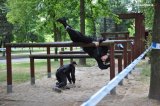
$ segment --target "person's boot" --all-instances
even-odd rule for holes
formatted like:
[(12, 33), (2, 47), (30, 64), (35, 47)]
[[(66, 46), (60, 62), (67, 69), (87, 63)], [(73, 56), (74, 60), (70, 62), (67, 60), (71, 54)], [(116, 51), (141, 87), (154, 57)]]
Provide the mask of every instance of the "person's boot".
[(61, 89), (57, 87), (53, 87), (52, 90), (56, 92), (61, 93), (63, 91)]
[(58, 22), (64, 25), (68, 25), (67, 24), (66, 20), (68, 20), (64, 17), (57, 19), (57, 23)]
[(110, 62), (110, 55), (106, 60), (105, 62), (108, 63)]
[(59, 82), (56, 82), (56, 85), (59, 85)]
[(110, 66), (110, 64), (107, 64), (108, 69)]
[(69, 88), (71, 87), (65, 86), (61, 88), (64, 90), (67, 89), (71, 89)]

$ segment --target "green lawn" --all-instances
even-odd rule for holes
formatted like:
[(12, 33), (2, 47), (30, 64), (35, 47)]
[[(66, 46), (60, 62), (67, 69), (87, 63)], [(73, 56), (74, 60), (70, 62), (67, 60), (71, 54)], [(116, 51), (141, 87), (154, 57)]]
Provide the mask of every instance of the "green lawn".
[[(13, 78), (13, 82), (19, 83), (24, 82), (30, 80), (30, 63), (29, 63), (23, 62), (25, 63), (12, 63), (12, 70)], [(40, 78), (44, 76), (47, 76), (47, 64), (46, 60), (42, 60), (40, 61), (35, 60), (35, 75), (36, 79)], [(141, 76), (142, 74), (142, 79), (144, 79), (145, 81), (145, 79), (150, 77), (150, 64), (149, 64), (146, 62), (141, 62), (136, 66), (139, 67), (142, 69)], [(0, 83), (5, 82), (6, 80), (6, 65), (5, 63), (3, 64), (4, 63), (0, 64)], [(53, 76), (56, 70), (59, 66), (59, 61), (53, 61), (52, 59), (51, 64), (51, 68)], [(87, 59), (87, 66), (92, 66), (96, 64), (94, 63), (96, 63), (94, 59)], [(70, 61), (65, 59), (64, 64), (68, 64)], [(78, 62), (80, 60), (78, 59), (74, 60)]]
[[(12, 70), (13, 82), (18, 83), (20, 83), (25, 82), (30, 80), (30, 63), (24, 62), (22, 63), (12, 63)], [(35, 60), (35, 75), (36, 79), (42, 78), (43, 76), (47, 76), (47, 64), (46, 60), (43, 60), (39, 61)], [(0, 83), (2, 83), (6, 81), (6, 65), (4, 64), (0, 64)], [(53, 76), (55, 73), (55, 72), (59, 66), (59, 61), (51, 61), (51, 69)], [(92, 60), (94, 59), (87, 59), (87, 66), (93, 66), (95, 63), (96, 62)], [(70, 63), (70, 60), (64, 60), (64, 64), (66, 64)], [(78, 59), (76, 59), (74, 60), (77, 61), (78, 64)]]
[(150, 79), (151, 69), (151, 63), (150, 65), (146, 59), (144, 62), (140, 62), (137, 66), (137, 67), (142, 69), (141, 74), (141, 79), (143, 82), (147, 82), (147, 84)]
[[(30, 63), (13, 63), (12, 66), (13, 81), (17, 83), (25, 82), (26, 81), (30, 80)], [(43, 61), (35, 61), (35, 75), (36, 79), (40, 78), (45, 75), (47, 75), (47, 64), (45, 60)], [(2, 82), (6, 81), (6, 65), (4, 64), (0, 64), (0, 82)], [(51, 64), (52, 68), (51, 67), (52, 71), (52, 74), (54, 74), (55, 70), (59, 67), (59, 63), (58, 61), (54, 62), (52, 60)], [(69, 62), (70, 61), (65, 61), (65, 63)]]
[[(12, 67), (13, 81), (18, 83), (28, 81), (30, 78), (30, 64), (28, 63), (12, 63)], [(40, 78), (45, 75), (47, 74), (47, 69), (46, 60), (42, 60), (44, 61), (35, 61), (36, 65), (35, 63), (35, 72), (36, 78)], [(29, 48), (12, 48), (12, 56), (13, 54), (19, 56), (24, 56), (26, 57), (29, 53)], [(0, 65), (0, 83), (6, 81), (6, 65), (2, 63)], [(52, 61), (51, 65), (52, 67), (51, 66), (52, 72), (53, 75), (55, 71), (59, 66), (59, 62), (58, 61), (54, 62)], [(32, 54), (33, 53), (38, 52), (46, 52), (46, 48), (33, 48)], [(51, 53), (54, 53), (54, 48), (51, 48)], [(65, 52), (67, 50), (71, 50), (69, 48), (65, 48)], [(64, 61), (64, 65), (66, 63), (69, 63), (69, 61)], [(74, 48), (74, 50), (79, 50), (79, 48)], [(2, 56), (2, 52), (0, 52), (0, 57)], [(61, 50), (60, 47), (59, 50)], [(32, 48), (30, 48), (31, 49), (32, 51)], [(1, 57), (4, 58), (6, 57)]]

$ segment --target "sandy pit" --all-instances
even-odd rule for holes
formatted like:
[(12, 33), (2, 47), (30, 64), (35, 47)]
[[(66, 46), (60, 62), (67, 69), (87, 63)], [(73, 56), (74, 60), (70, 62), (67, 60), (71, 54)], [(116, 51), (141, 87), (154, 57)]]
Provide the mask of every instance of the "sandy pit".
[[(30, 85), (30, 81), (25, 83), (19, 84), (13, 84), (13, 93), (7, 94), (6, 91), (6, 84), (4, 84), (0, 85), (0, 106), (79, 106), (102, 87), (109, 82), (109, 69), (105, 70), (100, 70), (98, 67), (95, 66), (91, 67), (76, 67), (76, 87), (69, 90), (65, 90), (61, 93), (53, 92), (52, 88), (55, 84), (56, 80), (54, 75), (52, 75), (52, 78), (46, 78), (46, 75), (45, 77), (41, 79), (37, 79), (35, 85)], [(112, 95), (110, 94), (105, 97), (102, 101), (97, 104), (97, 106), (160, 106), (160, 102), (153, 100), (148, 99), (149, 85), (149, 80), (141, 80), (141, 76), (140, 75), (141, 69), (137, 68), (135, 68), (135, 69), (128, 77), (123, 80), (123, 85), (121, 86), (117, 86), (116, 91), (117, 95)]]

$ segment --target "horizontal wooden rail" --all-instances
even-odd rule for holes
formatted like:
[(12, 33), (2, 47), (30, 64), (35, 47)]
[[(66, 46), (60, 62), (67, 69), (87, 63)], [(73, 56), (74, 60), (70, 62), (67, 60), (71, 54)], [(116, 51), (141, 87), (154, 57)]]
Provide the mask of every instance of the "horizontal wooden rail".
[[(126, 66), (132, 62), (132, 51), (131, 50), (127, 50), (127, 56), (122, 56), (125, 57), (124, 59), (124, 69)], [(87, 54), (84, 51), (60, 51), (59, 54)], [(118, 54), (117, 53), (123, 53), (124, 52), (123, 50), (115, 50), (114, 53)], [(60, 64), (63, 65), (63, 60), (61, 59)], [(110, 50), (109, 51), (110, 52)], [(127, 58), (126, 57), (127, 57)], [(126, 58), (126, 59), (125, 59)], [(72, 60), (71, 61), (72, 61)]]
[[(31, 85), (35, 84), (35, 70), (34, 63), (34, 59), (56, 59), (54, 58), (64, 59), (79, 58), (93, 58), (91, 57), (87, 54), (45, 54), (47, 55), (41, 54), (35, 54), (37, 55), (32, 55), (28, 56), (30, 57), (30, 66), (31, 80)], [(118, 59), (118, 72), (121, 72), (122, 68), (122, 54), (116, 54), (114, 55), (116, 59), (117, 57)], [(111, 78), (109, 79), (111, 79), (116, 75), (110, 75)], [(52, 73), (48, 73), (49, 75)], [(115, 68), (114, 66), (113, 68)]]
[(121, 34), (125, 35), (129, 34), (129, 32), (102, 32), (101, 35), (120, 35), (118, 34), (123, 35)]
[[(59, 54), (86, 54), (86, 52), (82, 51), (60, 51)], [(123, 53), (125, 51), (121, 50), (115, 50), (114, 53)], [(131, 52), (131, 50), (127, 50), (127, 52)], [(109, 51), (110, 51), (110, 50), (109, 49)]]
[[(12, 92), (12, 63), (11, 48), (14, 47), (20, 48), (21, 47), (25, 48), (26, 47), (46, 47), (47, 49), (47, 54), (50, 54), (50, 48), (53, 47), (92, 47), (96, 46), (95, 43), (88, 43), (90, 44), (82, 43), (74, 43), (70, 41), (71, 42), (60, 42), (44, 43), (7, 43), (5, 44), (6, 50), (6, 58), (7, 74), (7, 92), (10, 93)], [(115, 67), (114, 60), (114, 45), (117, 43), (123, 43), (125, 44), (129, 42), (131, 42), (134, 40), (107, 40), (100, 43), (100, 46), (108, 46), (110, 49), (110, 57), (111, 67)], [(50, 72), (50, 62), (49, 57), (47, 61), (48, 72)], [(110, 68), (110, 71), (112, 75), (115, 75), (114, 71), (115, 69)], [(127, 53), (125, 49), (124, 48), (124, 53), (122, 53), (126, 55), (126, 53)]]
[(82, 51), (60, 51), (59, 54), (86, 54), (86, 52)]
[[(5, 47), (91, 47), (96, 46), (95, 43), (88, 43), (90, 44), (86, 43), (88, 44), (84, 43), (77, 43), (69, 41), (67, 42), (59, 42), (45, 43), (7, 43), (6, 42)], [(104, 42), (100, 43), (100, 46), (105, 46), (116, 43), (120, 43), (131, 42), (134, 40), (105, 40), (107, 41), (102, 41)]]
[(42, 54), (37, 54), (39, 55), (32, 55), (28, 56), (31, 58), (40, 59), (45, 59), (50, 58), (48, 59), (61, 58), (92, 58), (87, 54), (71, 54), (73, 55), (69, 54), (50, 54), (46, 55)]

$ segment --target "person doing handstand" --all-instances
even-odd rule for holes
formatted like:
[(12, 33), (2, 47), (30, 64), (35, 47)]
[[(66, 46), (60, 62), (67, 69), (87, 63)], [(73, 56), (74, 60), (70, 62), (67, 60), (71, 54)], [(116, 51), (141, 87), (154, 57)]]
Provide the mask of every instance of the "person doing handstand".
[(70, 88), (66, 86), (67, 84), (67, 78), (70, 84), (75, 84), (75, 79), (76, 81), (75, 76), (75, 66), (77, 65), (75, 61), (72, 62), (72, 63), (64, 65), (58, 68), (55, 75), (56, 75), (56, 78), (58, 82), (56, 82), (56, 87), (52, 88), (55, 90), (61, 92), (61, 89), (64, 88), (68, 89)]
[[(108, 46), (99, 46), (95, 47), (82, 47), (83, 50), (87, 53), (88, 53), (89, 56), (95, 58), (96, 62), (97, 60), (98, 66), (101, 70), (104, 69), (108, 69), (106, 68), (110, 67), (110, 59), (107, 54), (108, 52)], [(61, 18), (60, 18), (56, 21), (58, 22), (62, 24), (63, 24), (63, 25), (68, 33), (70, 37), (70, 39), (74, 42), (90, 43), (92, 43), (96, 41), (98, 41), (100, 44), (103, 40), (104, 41), (106, 40), (103, 38), (99, 38), (101, 39), (94, 38), (87, 36), (85, 36), (80, 32), (73, 29), (72, 28), (71, 26), (67, 24), (66, 19), (65, 17)]]

